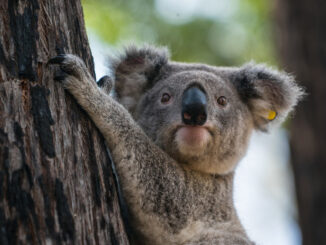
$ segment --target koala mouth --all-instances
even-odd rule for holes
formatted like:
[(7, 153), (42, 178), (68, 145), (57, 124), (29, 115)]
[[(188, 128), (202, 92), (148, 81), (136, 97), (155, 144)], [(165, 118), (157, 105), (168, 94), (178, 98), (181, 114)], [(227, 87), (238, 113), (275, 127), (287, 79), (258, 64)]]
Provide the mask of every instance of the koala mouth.
[(212, 136), (210, 131), (207, 127), (201, 126), (184, 126), (186, 125), (179, 127), (176, 132), (175, 139), (176, 142), (180, 153), (190, 155), (197, 155), (197, 156), (204, 152), (208, 145), (211, 140)]

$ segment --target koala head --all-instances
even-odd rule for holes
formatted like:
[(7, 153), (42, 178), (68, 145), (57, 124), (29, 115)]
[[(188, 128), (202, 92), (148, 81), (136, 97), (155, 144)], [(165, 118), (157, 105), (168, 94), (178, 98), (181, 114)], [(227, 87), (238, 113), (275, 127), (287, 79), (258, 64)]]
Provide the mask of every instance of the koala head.
[(145, 132), (153, 141), (173, 158), (185, 167), (201, 172), (213, 174), (226, 174), (234, 170), (237, 163), (245, 154), (251, 133), (254, 129), (266, 131), (270, 125), (283, 120), (296, 104), (298, 100), (303, 94), (301, 88), (296, 85), (293, 78), (285, 73), (276, 71), (261, 65), (250, 63), (240, 67), (218, 67), (200, 64), (189, 64), (169, 61), (167, 49), (148, 47), (143, 48), (129, 47), (113, 64), (115, 75), (115, 88), (117, 99), (132, 115)]

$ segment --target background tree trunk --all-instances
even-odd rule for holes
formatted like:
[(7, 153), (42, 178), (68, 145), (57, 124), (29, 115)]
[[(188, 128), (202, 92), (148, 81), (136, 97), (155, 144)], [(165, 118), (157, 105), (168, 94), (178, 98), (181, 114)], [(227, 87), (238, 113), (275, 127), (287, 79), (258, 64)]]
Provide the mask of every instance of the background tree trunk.
[(300, 224), (302, 229), (303, 240), (303, 244), (311, 245), (316, 244), (326, 244), (326, 129), (326, 81), (326, 2), (322, 0), (314, 0), (310, 1), (302, 0), (278, 0), (275, 13), (277, 26), (277, 35), (279, 52), (286, 70), (295, 74), (297, 78), (306, 88), (309, 96), (299, 106), (296, 112), (295, 118), (291, 121), (291, 140), (292, 160), (295, 179), (298, 202)]
[(94, 75), (93, 63), (84, 26), (81, 4), (79, 0), (64, 0), (58, 1), (42, 0), (0, 0), (0, 244), (128, 244), (120, 213), (115, 182), (113, 177), (110, 158), (106, 150), (104, 139), (87, 116), (70, 96), (63, 89), (61, 85), (53, 81), (53, 68), (46, 65), (49, 58), (61, 53), (73, 53), (81, 56)]

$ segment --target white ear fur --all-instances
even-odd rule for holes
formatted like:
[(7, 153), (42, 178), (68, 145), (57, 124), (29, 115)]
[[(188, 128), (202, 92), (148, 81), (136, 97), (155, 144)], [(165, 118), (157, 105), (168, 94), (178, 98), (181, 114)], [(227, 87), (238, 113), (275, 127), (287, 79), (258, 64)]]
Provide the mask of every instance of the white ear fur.
[(263, 131), (268, 129), (269, 125), (282, 122), (302, 97), (303, 97), (304, 93), (303, 89), (297, 85), (293, 77), (287, 73), (278, 71), (261, 64), (250, 63), (241, 67), (236, 76), (235, 83), (241, 97), (248, 105), (252, 113), (256, 128)]

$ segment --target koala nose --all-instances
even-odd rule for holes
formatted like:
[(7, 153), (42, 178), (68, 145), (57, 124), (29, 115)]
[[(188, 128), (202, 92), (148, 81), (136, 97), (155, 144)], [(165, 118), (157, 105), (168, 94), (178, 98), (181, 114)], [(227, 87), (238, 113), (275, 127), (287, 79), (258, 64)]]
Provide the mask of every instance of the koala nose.
[(182, 119), (185, 124), (194, 126), (198, 125), (202, 125), (206, 122), (207, 118), (207, 101), (206, 94), (199, 88), (195, 86), (188, 88), (184, 93), (182, 99)]

